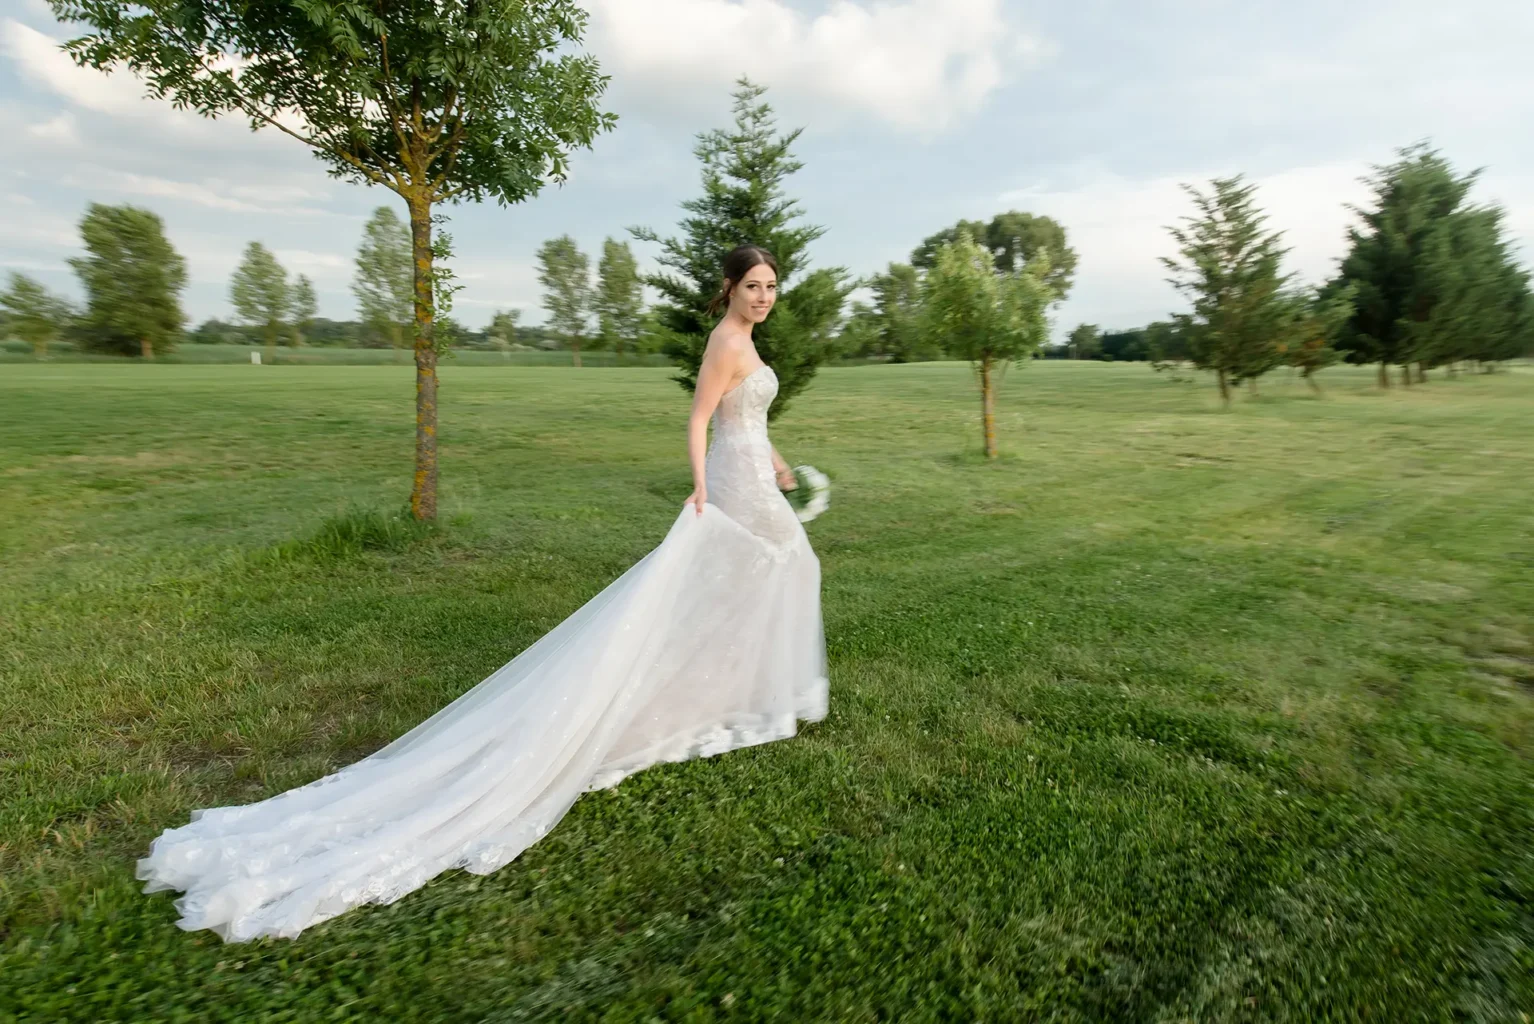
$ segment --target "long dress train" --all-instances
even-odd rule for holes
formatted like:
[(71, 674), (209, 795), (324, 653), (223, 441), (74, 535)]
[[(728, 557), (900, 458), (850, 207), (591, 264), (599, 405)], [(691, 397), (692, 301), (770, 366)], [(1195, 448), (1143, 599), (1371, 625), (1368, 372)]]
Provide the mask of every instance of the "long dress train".
[(818, 562), (798, 521), (774, 482), (765, 415), (778, 387), (771, 368), (762, 367), (721, 398), (707, 459), (708, 502), (701, 516), (686, 506), (661, 544), (565, 621), (462, 696), (377, 753), (310, 784), (250, 805), (194, 811), (190, 824), (161, 833), (137, 868), (146, 890), (179, 889), (180, 928), (213, 930), (230, 942), (265, 936), (291, 937), (360, 903), (392, 903), (450, 867), (486, 874), (509, 862), (553, 827), (583, 791), (607, 787), (650, 765), (721, 753), (792, 736), (798, 721), (824, 718), (828, 698)]

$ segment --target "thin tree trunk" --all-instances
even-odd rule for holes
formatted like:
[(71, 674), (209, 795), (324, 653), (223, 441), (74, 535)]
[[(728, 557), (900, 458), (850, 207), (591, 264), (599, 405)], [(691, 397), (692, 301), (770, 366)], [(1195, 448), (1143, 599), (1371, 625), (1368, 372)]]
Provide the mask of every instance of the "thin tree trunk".
[(154, 356), (152, 344), (149, 338), (146, 336), (140, 338), (141, 348), (141, 357), (146, 360), (153, 360)]
[(996, 458), (998, 453), (996, 440), (994, 418), (994, 388), (991, 371), (991, 359), (983, 358), (980, 365), (982, 393), (982, 419), (985, 455), (989, 459)]
[(1410, 364), (1404, 363), (1400, 365), (1401, 375), (1401, 384), (1408, 387), (1413, 383)]
[(265, 343), (266, 355), (265, 357), (268, 364), (275, 364), (276, 359), (277, 337), (277, 332), (274, 326), (268, 325), (266, 332), (266, 345)]
[(1309, 386), (1312, 391), (1317, 394), (1321, 393), (1320, 387), (1314, 377), (1314, 369), (1308, 366), (1304, 368), (1302, 376), (1304, 380)]
[(1416, 363), (1417, 373), (1416, 383), (1427, 383), (1427, 373), (1424, 363)]
[(582, 365), (580, 351), (579, 339), (572, 339), (573, 366), (579, 369)]
[(1382, 359), (1378, 366), (1378, 386), (1382, 389), (1388, 390), (1391, 386), (1388, 371), (1388, 364)]
[(1217, 371), (1218, 375), (1218, 384), (1223, 405), (1228, 407), (1231, 401), (1230, 388), (1226, 372), (1222, 367)]
[(1252, 398), (1258, 397), (1258, 393), (1257, 378), (1254, 376), (1248, 378), (1249, 391)]
[(431, 207), (429, 201), (417, 197), (407, 200), (410, 214), (414, 271), (414, 351), (416, 370), (416, 446), (411, 508), (414, 518), (423, 521), (436, 520), (437, 510), (438, 448), (437, 444), (438, 398), (437, 355), (434, 342), (433, 259), (431, 244)]

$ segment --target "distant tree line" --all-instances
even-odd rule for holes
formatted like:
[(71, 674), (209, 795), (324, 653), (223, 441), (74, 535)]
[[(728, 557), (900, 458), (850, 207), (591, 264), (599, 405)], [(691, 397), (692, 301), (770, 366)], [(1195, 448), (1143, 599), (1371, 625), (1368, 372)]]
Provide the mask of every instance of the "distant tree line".
[(1490, 371), (1503, 362), (1534, 353), (1534, 300), (1527, 271), (1519, 265), (1505, 230), (1505, 211), (1496, 205), (1472, 205), (1468, 200), (1477, 174), (1459, 175), (1437, 151), (1421, 144), (1404, 149), (1370, 178), (1371, 205), (1354, 210), (1360, 222), (1349, 230), (1348, 249), (1333, 278), (1316, 288), (1301, 288), (1282, 268), (1281, 233), (1266, 231), (1253, 186), (1238, 177), (1214, 180), (1207, 192), (1187, 187), (1196, 212), (1171, 230), (1179, 255), (1163, 260), (1173, 284), (1189, 298), (1192, 310), (1132, 331), (1107, 331), (1084, 323), (1045, 355), (1056, 358), (1151, 361), (1159, 370), (1188, 366), (1213, 372), (1223, 400), (1229, 402), (1232, 388), (1244, 381), (1255, 394), (1260, 377), (1280, 366), (1293, 367), (1317, 391), (1316, 372), (1339, 361), (1375, 366), (1380, 387), (1390, 387), (1393, 367), (1402, 386), (1426, 381), (1429, 370), (1443, 367), (1450, 375), (1465, 367)]

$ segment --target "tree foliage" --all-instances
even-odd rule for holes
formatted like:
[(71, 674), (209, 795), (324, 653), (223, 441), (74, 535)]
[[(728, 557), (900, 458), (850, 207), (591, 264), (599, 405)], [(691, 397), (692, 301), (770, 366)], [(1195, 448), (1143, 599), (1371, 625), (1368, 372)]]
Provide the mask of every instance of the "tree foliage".
[(989, 251), (993, 256), (998, 274), (1014, 274), (1026, 264), (1043, 257), (1050, 269), (1045, 283), (1050, 286), (1056, 302), (1063, 301), (1070, 291), (1078, 261), (1077, 253), (1069, 246), (1064, 227), (1051, 218), (1018, 211), (1009, 211), (996, 215), (990, 222), (964, 221), (928, 237), (913, 252), (910, 263), (919, 270), (928, 270), (935, 265), (937, 252), (966, 234)]
[(292, 286), (290, 300), (290, 318), (293, 333), (292, 337), (295, 347), (303, 345), (309, 330), (318, 312), (317, 298), (311, 280), (305, 275), (299, 274)]
[(393, 348), (400, 349), (404, 344), (414, 311), (414, 269), (409, 229), (388, 206), (379, 206), (373, 213), (365, 225), (354, 263), (355, 268), (352, 289), (357, 299), (359, 319), (386, 339)]
[(621, 358), (626, 351), (633, 351), (640, 333), (644, 310), (643, 284), (634, 255), (628, 243), (609, 238), (604, 240), (603, 252), (598, 266), (598, 282), (594, 299), (598, 325), (598, 336), (601, 347), (611, 349)]
[(93, 349), (150, 358), (175, 347), (186, 321), (179, 300), (187, 280), (185, 262), (166, 237), (161, 218), (149, 210), (131, 206), (110, 206), (92, 203), (80, 225), (86, 255), (69, 261), (82, 281), (88, 300), (81, 322), (84, 342)]
[(1181, 258), (1161, 258), (1173, 285), (1191, 300), (1193, 309), (1183, 326), (1187, 353), (1197, 368), (1215, 371), (1222, 400), (1229, 403), (1231, 386), (1243, 380), (1253, 381), (1280, 363), (1294, 309), (1283, 293), (1288, 280), (1281, 270), (1283, 254), (1280, 232), (1265, 231), (1265, 219), (1254, 202), (1255, 187), (1236, 177), (1215, 179), (1207, 193), (1186, 185), (1182, 188), (1192, 197), (1198, 215), (1183, 218), (1183, 226), (1170, 228)]
[(42, 284), (29, 276), (13, 271), (9, 279), (9, 287), (0, 294), (0, 308), (4, 313), (4, 326), (12, 334), (32, 347), (35, 356), (40, 359), (47, 358), (49, 345), (69, 323), (74, 313), (66, 300), (53, 294)]
[(438, 246), (433, 244), (434, 206), (464, 200), (518, 203), (565, 176), (569, 156), (615, 123), (596, 106), (606, 84), (593, 57), (576, 52), (588, 18), (576, 0), (412, 0), (376, 5), (347, 0), (252, 3), (247, 0), (49, 0), (56, 15), (92, 30), (66, 45), (78, 63), (107, 71), (124, 64), (147, 83), (151, 93), (208, 116), (235, 114), (304, 142), (339, 177), (387, 187), (402, 196), (409, 211), (413, 267), (416, 376), (416, 446), (411, 508), (419, 519), (436, 518), (438, 347), (435, 331)]
[(992, 252), (961, 231), (958, 239), (939, 248), (923, 283), (923, 319), (928, 335), (942, 340), (949, 355), (970, 361), (977, 369), (981, 387), (984, 452), (989, 459), (998, 455), (993, 413), (998, 376), (1008, 363), (1031, 356), (1041, 345), (1049, 329), (1045, 310), (1053, 300), (1047, 259), (1033, 259), (1010, 272), (998, 274)]
[(1458, 175), (1442, 155), (1423, 144), (1402, 150), (1393, 164), (1376, 168), (1369, 182), (1374, 196), (1373, 208), (1357, 210), (1361, 223), (1350, 231), (1350, 246), (1332, 290), (1350, 289), (1356, 296), (1355, 309), (1338, 342), (1351, 362), (1378, 364), (1380, 385), (1389, 386), (1389, 365), (1401, 366), (1400, 381), (1408, 385), (1434, 367), (1470, 362), (1492, 365), (1528, 352), (1531, 342), (1529, 274), (1519, 266), (1505, 231), (1505, 212), (1497, 206), (1472, 205), (1468, 199), (1479, 174)]
[(574, 365), (579, 367), (582, 340), (589, 336), (590, 318), (593, 302), (589, 258), (581, 251), (572, 237), (566, 235), (545, 242), (537, 252), (539, 282), (544, 289), (543, 303), (548, 315), (548, 326), (561, 337), (572, 351)]
[(275, 350), (282, 327), (289, 314), (291, 301), (286, 273), (274, 255), (260, 242), (250, 242), (232, 277), (230, 289), (231, 302), (239, 318), (261, 331), (270, 358), (275, 355)]
[(786, 180), (803, 166), (789, 154), (802, 129), (778, 136), (772, 107), (761, 99), (766, 90), (741, 78), (734, 94), (734, 125), (729, 129), (700, 133), (694, 152), (702, 167), (703, 195), (682, 204), (685, 211), (680, 236), (663, 239), (651, 229), (632, 228), (635, 238), (661, 244), (658, 260), (664, 270), (645, 279), (663, 298), (656, 308), (656, 332), (680, 370), (675, 379), (689, 391), (693, 389), (707, 339), (716, 323), (705, 310), (720, 287), (724, 256), (740, 244), (755, 244), (772, 253), (778, 263), (779, 295), (772, 315), (752, 331), (756, 349), (778, 376), (779, 392), (770, 414), (776, 417), (810, 381), (831, 350), (830, 343), (851, 285), (841, 267), (806, 272), (809, 245), (824, 233), (823, 228), (802, 223), (798, 202), (786, 197)]

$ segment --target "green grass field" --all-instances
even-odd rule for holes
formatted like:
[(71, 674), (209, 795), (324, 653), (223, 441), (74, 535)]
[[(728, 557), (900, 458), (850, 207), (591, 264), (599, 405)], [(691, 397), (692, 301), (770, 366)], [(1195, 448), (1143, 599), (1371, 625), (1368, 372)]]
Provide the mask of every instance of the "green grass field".
[(833, 711), (796, 740), (648, 772), (580, 802), (552, 835), (496, 875), (449, 874), (391, 907), (359, 909), (290, 941), (231, 946), (174, 928), (170, 894), (139, 895), (132, 860), (193, 808), (256, 798), (312, 779), (381, 745), (511, 658), (659, 542), (690, 486), (682, 445), (686, 399), (664, 370), (446, 366), (442, 374), (442, 524), (425, 534), (389, 518), (409, 491), (412, 379), (409, 367), (5, 365), (0, 379), (0, 1020), (55, 1021), (1324, 1021), (1528, 1021), (1534, 1010), (1534, 379), (1529, 368), (1376, 393), (1368, 370), (1328, 370), (1324, 400), (1280, 378), (1222, 413), (1210, 387), (1159, 379), (1143, 366), (1053, 363), (1013, 369), (1001, 390), (999, 461), (979, 459), (978, 396), (965, 366), (828, 368), (774, 428), (780, 450), (833, 476), (833, 510), (809, 528), (824, 568)]

